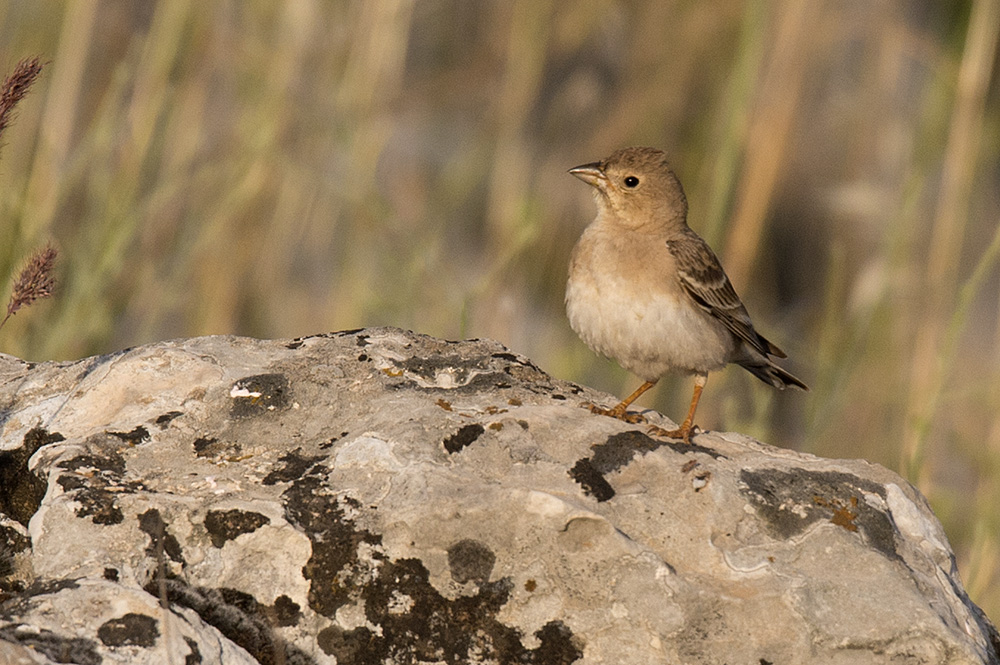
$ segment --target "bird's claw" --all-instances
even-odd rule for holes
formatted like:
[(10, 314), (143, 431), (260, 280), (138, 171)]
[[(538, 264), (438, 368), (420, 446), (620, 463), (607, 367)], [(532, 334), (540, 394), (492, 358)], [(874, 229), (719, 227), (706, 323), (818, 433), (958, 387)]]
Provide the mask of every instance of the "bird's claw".
[(691, 437), (694, 433), (694, 427), (683, 428), (683, 427), (672, 430), (667, 430), (652, 424), (646, 431), (651, 435), (681, 440), (686, 444), (691, 444)]
[(611, 417), (631, 424), (648, 423), (647, 419), (642, 414), (636, 413), (630, 413), (625, 409), (616, 407), (611, 409), (606, 409), (590, 403), (583, 404), (594, 414)]

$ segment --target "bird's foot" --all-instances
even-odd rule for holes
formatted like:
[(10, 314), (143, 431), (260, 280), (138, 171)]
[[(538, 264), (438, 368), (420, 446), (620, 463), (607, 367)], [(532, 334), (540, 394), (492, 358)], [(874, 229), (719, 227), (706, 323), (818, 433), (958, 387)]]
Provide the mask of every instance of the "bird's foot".
[(629, 413), (625, 407), (621, 404), (611, 409), (606, 409), (593, 404), (587, 403), (585, 405), (592, 413), (615, 418), (631, 424), (646, 423), (647, 419), (642, 414), (636, 413)]
[(693, 426), (683, 427), (683, 426), (673, 430), (668, 430), (652, 425), (646, 430), (650, 435), (682, 440), (686, 444), (691, 444), (691, 437), (694, 433), (695, 428)]

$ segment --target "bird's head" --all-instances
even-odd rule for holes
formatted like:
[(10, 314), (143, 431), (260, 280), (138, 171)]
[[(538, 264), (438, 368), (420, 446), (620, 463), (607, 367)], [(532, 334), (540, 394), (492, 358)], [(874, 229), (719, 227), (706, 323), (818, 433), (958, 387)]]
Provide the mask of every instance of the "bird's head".
[(617, 151), (602, 161), (582, 165), (572, 168), (568, 172), (595, 187), (595, 197), (605, 221), (631, 229), (654, 228), (680, 228), (686, 226), (687, 202), (681, 185), (662, 151), (646, 147), (629, 147)]

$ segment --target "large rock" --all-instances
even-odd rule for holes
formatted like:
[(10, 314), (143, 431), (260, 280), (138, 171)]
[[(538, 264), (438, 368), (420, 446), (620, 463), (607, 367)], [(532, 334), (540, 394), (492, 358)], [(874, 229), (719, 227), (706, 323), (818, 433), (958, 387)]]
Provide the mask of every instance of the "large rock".
[(0, 358), (0, 479), (2, 603), (0, 607), (0, 663), (654, 663), (719, 664), (1000, 663), (997, 631), (963, 592), (945, 535), (922, 497), (896, 474), (864, 461), (828, 460), (771, 447), (737, 434), (709, 432), (688, 444), (648, 436), (641, 427), (590, 414), (581, 404), (614, 399), (549, 377), (527, 360), (490, 341), (448, 342), (383, 327), (279, 342), (217, 336), (162, 343), (71, 363), (28, 364), (8, 356)]

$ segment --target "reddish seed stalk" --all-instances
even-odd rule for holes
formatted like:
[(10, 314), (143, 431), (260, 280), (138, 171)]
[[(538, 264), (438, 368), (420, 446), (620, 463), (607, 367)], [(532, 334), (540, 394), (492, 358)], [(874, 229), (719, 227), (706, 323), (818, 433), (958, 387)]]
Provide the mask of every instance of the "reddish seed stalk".
[[(54, 288), (53, 268), (57, 252), (51, 245), (34, 253), (15, 281), (7, 308), (7, 314), (0, 323), (0, 328), (17, 311), (39, 299), (51, 296)], [(0, 87), (0, 136), (13, 121), (17, 104), (24, 98), (42, 70), (42, 65), (38, 57), (22, 59), (5, 79)]]
[(42, 70), (42, 65), (38, 57), (23, 59), (17, 64), (12, 73), (7, 76), (0, 89), (0, 136), (13, 120), (15, 108), (19, 101), (24, 98)]
[(53, 274), (53, 268), (58, 251), (49, 244), (43, 249), (36, 252), (30, 259), (15, 281), (7, 308), (6, 316), (0, 323), (1, 328), (8, 319), (20, 309), (29, 305), (39, 299), (51, 296), (55, 285)]

